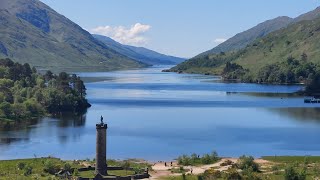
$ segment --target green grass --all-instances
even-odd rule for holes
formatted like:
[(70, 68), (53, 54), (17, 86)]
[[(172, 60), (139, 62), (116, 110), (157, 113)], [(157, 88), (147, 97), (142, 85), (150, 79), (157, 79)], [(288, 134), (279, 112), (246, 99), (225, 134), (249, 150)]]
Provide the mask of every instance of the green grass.
[[(75, 163), (72, 161), (64, 161), (57, 158), (34, 158), (32, 159), (28, 159), (6, 160), (0, 161), (0, 180), (20, 179), (23, 180), (43, 179), (47, 180), (49, 178), (55, 179), (55, 176), (45, 172), (44, 167), (46, 161), (49, 160), (53, 163), (59, 168), (63, 168), (65, 163), (69, 163), (72, 168), (76, 168), (84, 167), (79, 163)], [(151, 165), (144, 163), (139, 162), (136, 160), (128, 160), (131, 168), (135, 169), (133, 170), (143, 169), (147, 167), (151, 170)], [(115, 170), (111, 171), (108, 171), (109, 175), (116, 176), (121, 176), (134, 175), (135, 171), (131, 170), (125, 171), (127, 170)], [(18, 167), (18, 163), (22, 163), (28, 166), (32, 167), (32, 175), (24, 175), (25, 169), (20, 170)], [(95, 176), (94, 171), (87, 171), (85, 172), (79, 172), (78, 177), (86, 177), (91, 178)], [(108, 160), (108, 166), (121, 166), (123, 163), (123, 161)], [(89, 164), (94, 164), (94, 161), (84, 161)]]
[(296, 163), (294, 162), (302, 163), (306, 161), (310, 163), (319, 163), (320, 161), (320, 156), (263, 156), (262, 159), (274, 162), (281, 163)]
[[(0, 161), (0, 178), (1, 180), (14, 179), (27, 179), (25, 180), (38, 178), (41, 179), (46, 179), (49, 177), (55, 177), (43, 171), (44, 163), (45, 161), (49, 159), (49, 158), (33, 158), (35, 159), (30, 159), (12, 160)], [(33, 168), (32, 173), (31, 175), (27, 176), (24, 175), (24, 170), (19, 170), (17, 166), (18, 163), (23, 163)], [(65, 162), (64, 162), (59, 159), (54, 158), (50, 158), (50, 161), (51, 160), (62, 167)]]

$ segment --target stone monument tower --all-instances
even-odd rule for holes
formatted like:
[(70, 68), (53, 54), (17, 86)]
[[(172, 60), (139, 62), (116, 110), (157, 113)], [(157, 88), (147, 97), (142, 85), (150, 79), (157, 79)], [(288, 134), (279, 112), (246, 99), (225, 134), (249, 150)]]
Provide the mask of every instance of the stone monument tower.
[(103, 117), (101, 115), (101, 123), (97, 124), (96, 125), (96, 162), (95, 173), (98, 174), (103, 175), (107, 175), (107, 171), (106, 154), (106, 139), (107, 131), (106, 133), (107, 127), (107, 123), (106, 125), (103, 121)]

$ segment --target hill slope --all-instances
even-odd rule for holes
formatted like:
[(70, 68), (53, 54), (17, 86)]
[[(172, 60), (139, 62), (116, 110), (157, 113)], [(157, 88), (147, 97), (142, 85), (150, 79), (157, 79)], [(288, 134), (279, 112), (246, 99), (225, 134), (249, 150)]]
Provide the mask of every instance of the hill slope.
[(142, 47), (138, 47), (126, 45), (119, 43), (108, 37), (99, 35), (93, 35), (94, 37), (102, 42), (107, 46), (115, 51), (127, 56), (138, 61), (140, 61), (147, 64), (156, 65), (166, 65), (177, 64), (182, 62), (186, 59), (166, 55), (147, 49)]
[(308, 12), (297, 17), (293, 19), (292, 23), (301, 22), (299, 21), (308, 20), (312, 20), (317, 18), (320, 17), (320, 7), (318, 7), (312, 11)]
[(257, 39), (265, 36), (272, 32), (286, 27), (290, 24), (296, 23), (305, 20), (312, 20), (317, 18), (320, 17), (320, 7), (319, 7), (314, 10), (301, 15), (295, 18), (292, 18), (284, 16), (280, 17), (270, 20), (264, 22), (246, 31), (240, 33), (229, 39), (223, 43), (222, 43), (216, 47), (197, 56), (196, 57), (208, 55), (212, 54), (216, 54), (222, 52), (236, 51), (245, 47), (252, 42)]
[(247, 47), (236, 52), (231, 52), (219, 54), (213, 54), (203, 57), (195, 58), (187, 61), (171, 69), (173, 71), (182, 71), (192, 73), (210, 73), (221, 74), (227, 62), (234, 62), (249, 70), (253, 76), (256, 76), (259, 71), (260, 70), (268, 65), (287, 61), (288, 58), (293, 59), (320, 64), (320, 43), (319, 45), (320, 37), (320, 18), (307, 21), (303, 21), (290, 25), (286, 28), (274, 32), (249, 44)]
[(3, 58), (8, 57), (20, 63), (29, 63), (33, 66), (45, 68), (64, 70), (71, 68), (70, 70), (108, 70), (125, 68), (140, 67), (147, 66), (144, 64), (133, 60), (113, 50), (94, 38), (91, 34), (84, 30), (79, 26), (41, 2), (37, 0), (1, 0), (0, 5), (0, 56)]
[(283, 17), (279, 17), (274, 19), (263, 22), (252, 28), (246, 31), (240, 33), (231, 38), (212, 49), (197, 56), (202, 56), (210, 54), (214, 54), (218, 53), (223, 52), (233, 51), (241, 49), (258, 38), (263, 37), (272, 32), (280, 29), (285, 27), (289, 24), (291, 23), (292, 19), (288, 17), (284, 16)]

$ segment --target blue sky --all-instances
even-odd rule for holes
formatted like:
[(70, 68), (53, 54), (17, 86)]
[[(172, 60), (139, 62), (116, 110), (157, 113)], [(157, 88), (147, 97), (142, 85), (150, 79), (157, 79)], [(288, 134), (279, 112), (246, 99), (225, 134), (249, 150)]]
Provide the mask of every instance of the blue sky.
[(217, 45), (224, 39), (229, 38), (238, 33), (248, 29), (266, 20), (281, 16), (295, 17), (303, 13), (313, 10), (320, 5), (320, 0), (89, 0), (40, 0), (50, 6), (58, 12), (75, 22), (88, 31), (102, 34), (110, 36), (122, 43), (146, 47), (166, 54), (184, 57), (192, 57)]

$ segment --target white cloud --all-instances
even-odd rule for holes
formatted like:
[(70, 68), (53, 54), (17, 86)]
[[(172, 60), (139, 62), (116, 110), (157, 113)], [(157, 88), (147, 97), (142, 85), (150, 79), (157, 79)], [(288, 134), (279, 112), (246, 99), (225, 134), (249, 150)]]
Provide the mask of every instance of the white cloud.
[(214, 40), (214, 43), (220, 44), (226, 41), (228, 39), (222, 38), (218, 38)]
[(113, 27), (111, 26), (100, 26), (95, 28), (91, 30), (91, 33), (107, 36), (121, 43), (131, 45), (143, 45), (147, 44), (148, 40), (145, 36), (145, 33), (151, 29), (151, 27), (152, 26), (139, 23), (136, 23), (130, 27), (118, 26)]

